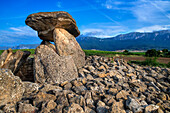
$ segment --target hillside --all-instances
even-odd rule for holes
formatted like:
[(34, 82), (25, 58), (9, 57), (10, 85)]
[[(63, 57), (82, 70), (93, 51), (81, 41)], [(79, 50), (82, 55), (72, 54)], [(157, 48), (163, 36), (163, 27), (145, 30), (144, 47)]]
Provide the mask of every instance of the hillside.
[[(86, 35), (81, 35), (76, 38), (77, 41), (83, 49), (87, 49), (89, 50), (94, 49), (98, 50), (111, 51), (128, 49), (131, 50), (141, 50), (156, 49), (161, 49), (159, 50), (165, 49), (169, 49), (170, 51), (170, 30), (162, 30), (164, 31), (146, 32), (148, 33), (130, 32), (132, 33), (118, 35), (114, 37), (110, 38), (101, 38), (93, 37)], [(32, 49), (36, 48), (39, 44), (23, 44), (21, 45), (20, 45), (12, 47), (5, 46), (5, 47), (0, 46), (0, 50), (4, 50), (9, 48), (16, 49)]]
[(126, 34), (122, 34), (111, 38), (102, 38), (92, 37), (81, 35), (78, 38), (77, 36), (77, 40), (83, 49), (89, 49), (106, 50), (110, 51), (119, 50), (127, 49), (134, 50), (146, 50), (154, 48), (157, 49), (161, 49), (165, 48), (170, 49), (170, 30), (164, 30), (162, 31), (158, 31), (150, 33), (144, 33), (134, 32)]

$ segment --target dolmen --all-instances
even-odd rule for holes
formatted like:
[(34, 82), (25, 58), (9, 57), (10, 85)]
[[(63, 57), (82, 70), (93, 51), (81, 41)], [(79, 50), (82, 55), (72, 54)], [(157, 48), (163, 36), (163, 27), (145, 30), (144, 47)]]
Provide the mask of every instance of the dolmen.
[[(85, 65), (85, 54), (76, 40), (75, 37), (77, 37), (80, 33), (76, 24), (76, 22), (72, 17), (71, 15), (66, 12), (62, 11), (57, 11), (59, 12), (44, 12), (36, 13), (29, 15), (25, 21), (26, 25), (30, 26), (30, 27), (38, 32), (38, 34), (39, 38), (43, 40), (41, 44), (37, 47), (35, 51), (34, 62), (34, 72), (35, 82), (40, 83), (46, 83), (53, 84), (62, 82), (67, 81), (69, 81), (78, 77), (78, 71), (76, 71)], [(52, 43), (49, 42), (54, 42), (54, 46)]]

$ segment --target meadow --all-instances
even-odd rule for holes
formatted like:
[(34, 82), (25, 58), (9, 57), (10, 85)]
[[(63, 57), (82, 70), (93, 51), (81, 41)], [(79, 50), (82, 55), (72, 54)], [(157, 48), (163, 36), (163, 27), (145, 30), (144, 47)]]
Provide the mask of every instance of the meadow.
[[(170, 58), (160, 57), (154, 59), (154, 58), (145, 57), (145, 52), (123, 52), (107, 51), (91, 50), (82, 50), (85, 52), (86, 56), (92, 56), (94, 55), (107, 57), (122, 58), (130, 63), (135, 63), (141, 65), (156, 66), (166, 67), (170, 67)], [(22, 51), (30, 51), (31, 53), (30, 57), (34, 57), (33, 56), (35, 52), (35, 49), (19, 49)], [(2, 54), (4, 50), (0, 50), (0, 55)], [(18, 51), (16, 48), (15, 50), (11, 50), (14, 52)]]

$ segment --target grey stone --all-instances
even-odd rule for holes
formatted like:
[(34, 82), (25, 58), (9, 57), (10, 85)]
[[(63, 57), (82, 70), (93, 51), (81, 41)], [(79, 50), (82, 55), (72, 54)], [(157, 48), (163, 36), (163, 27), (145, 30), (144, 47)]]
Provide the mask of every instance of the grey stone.
[(0, 57), (0, 61), (1, 65), (0, 63), (0, 68), (10, 69), (14, 74), (16, 74), (24, 63), (25, 63), (27, 58), (31, 53), (32, 52), (26, 51), (22, 51), (18, 50), (18, 51), (14, 53), (11, 49), (4, 51)]
[(14, 103), (14, 104), (19, 101), (20, 101), (22, 97), (25, 90), (24, 86), (20, 78), (16, 76), (14, 76), (12, 72), (10, 70), (6, 69), (0, 69), (0, 106), (4, 105), (8, 103)]
[(84, 51), (83, 51), (73, 35), (72, 35), (69, 33), (64, 29), (55, 28), (54, 32), (53, 35), (54, 33), (53, 39), (54, 37), (54, 41), (56, 48), (56, 50), (59, 56), (70, 56), (68, 55), (72, 56), (72, 57), (77, 68), (80, 68), (84, 66), (85, 64), (85, 55)]
[(18, 110), (19, 113), (36, 113), (38, 110), (39, 109), (35, 107), (30, 104), (19, 103)]
[(77, 69), (71, 56), (60, 56), (52, 49), (45, 45), (41, 45), (36, 48), (35, 53), (36, 53), (35, 58), (34, 64), (35, 66), (34, 70), (35, 74), (35, 81), (39, 83), (49, 83), (53, 84), (54, 83), (58, 83), (66, 81), (69, 81), (78, 77)]
[(40, 38), (40, 39), (49, 41), (53, 41), (53, 30), (56, 28), (61, 28), (65, 29), (70, 33), (76, 37), (80, 34), (80, 32), (77, 27), (76, 24), (75, 20), (73, 19), (71, 15), (66, 12), (62, 11), (58, 11), (56, 12), (42, 12), (36, 13), (29, 15), (25, 21), (25, 23), (33, 29), (37, 31), (38, 31), (38, 35)]
[(131, 110), (135, 113), (139, 113), (143, 112), (143, 108), (144, 109), (140, 104), (139, 100), (129, 97), (128, 98), (126, 101), (126, 107)]
[(145, 113), (149, 113), (156, 112), (159, 108), (159, 106), (151, 104), (151, 105), (146, 106), (145, 109)]
[(68, 107), (67, 106), (64, 110), (64, 113), (84, 113), (84, 110), (83, 109), (80, 105), (73, 103)]

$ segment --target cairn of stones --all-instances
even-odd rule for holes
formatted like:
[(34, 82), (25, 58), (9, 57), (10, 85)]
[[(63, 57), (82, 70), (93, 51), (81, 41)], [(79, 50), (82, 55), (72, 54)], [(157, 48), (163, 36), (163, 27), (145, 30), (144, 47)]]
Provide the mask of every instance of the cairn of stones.
[[(26, 20), (26, 24), (38, 32), (39, 38), (43, 40), (40, 45), (36, 48), (34, 58), (28, 56), (32, 53), (25, 51), (20, 51), (14, 52), (10, 49), (4, 51), (0, 57), (0, 113), (170, 113), (170, 69), (168, 68), (141, 66), (128, 63), (122, 59), (116, 58), (110, 58), (98, 56), (86, 56), (75, 39), (80, 33), (73, 18), (66, 12), (60, 11), (58, 12), (42, 12), (29, 15)], [(50, 43), (54, 41), (54, 44)]]

